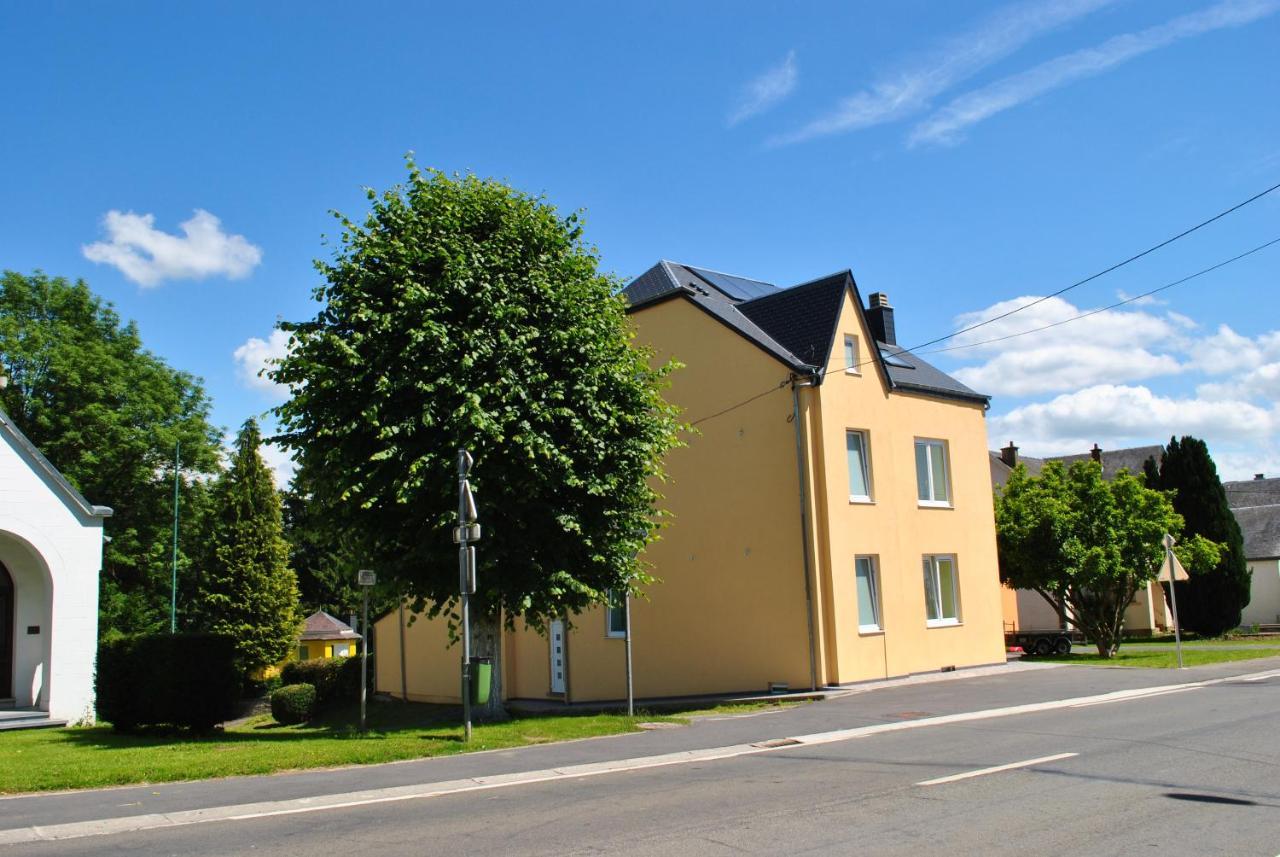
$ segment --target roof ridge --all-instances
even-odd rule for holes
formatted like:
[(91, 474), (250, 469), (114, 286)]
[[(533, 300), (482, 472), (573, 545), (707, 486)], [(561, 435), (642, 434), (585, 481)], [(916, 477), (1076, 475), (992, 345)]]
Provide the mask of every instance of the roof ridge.
[(852, 272), (846, 270), (791, 286), (780, 288), (770, 294), (763, 295), (741, 302), (742, 306), (779, 298), (783, 296), (792, 295), (803, 289), (829, 284), (833, 278), (841, 277)]
[(113, 515), (113, 511), (110, 507), (92, 504), (82, 494), (43, 454), (24, 434), (4, 411), (0, 408), (0, 429), (10, 435), (19, 447), (30, 455), (39, 469), (43, 471), (66, 496), (86, 514), (91, 517), (106, 518)]
[(692, 265), (681, 262), (676, 262), (672, 260), (664, 260), (693, 271), (701, 270), (706, 272), (749, 281), (771, 286), (777, 289), (777, 286), (771, 282), (753, 277), (719, 270), (700, 265)]

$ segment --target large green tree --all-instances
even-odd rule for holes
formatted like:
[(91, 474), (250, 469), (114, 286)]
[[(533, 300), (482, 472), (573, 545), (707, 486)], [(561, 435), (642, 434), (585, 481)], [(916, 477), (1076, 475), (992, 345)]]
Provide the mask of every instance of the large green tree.
[(1217, 564), (1199, 570), (1188, 568), (1189, 580), (1176, 583), (1179, 617), (1183, 627), (1205, 636), (1216, 636), (1240, 626), (1242, 609), (1249, 604), (1251, 593), (1251, 574), (1245, 558), (1242, 533), (1229, 505), (1214, 463), (1204, 441), (1191, 436), (1172, 438), (1161, 459), (1158, 476), (1148, 469), (1148, 484), (1173, 493), (1173, 506), (1184, 519), (1187, 533), (1201, 536), (1224, 546)]
[(296, 575), (288, 566), (289, 547), (283, 536), (281, 503), (270, 472), (260, 454), (261, 434), (255, 420), (246, 421), (236, 440), (229, 467), (215, 485), (210, 553), (198, 581), (196, 608), (202, 630), (235, 637), (241, 665), (247, 672), (279, 662), (290, 652), (301, 623)]
[(200, 511), (206, 507), (206, 477), (218, 468), (219, 435), (208, 419), (210, 404), (199, 379), (174, 369), (143, 347), (136, 325), (122, 322), (110, 305), (97, 298), (83, 281), (7, 271), (0, 278), (0, 370), (10, 381), (0, 392), (0, 407), (82, 493), (95, 503), (112, 507), (115, 515), (107, 521), (102, 576), (100, 633), (107, 635), (168, 628), (170, 594), (173, 463), (175, 443), (182, 442), (181, 490), (186, 522), (180, 546), (184, 580), (198, 545)]
[[(292, 347), (271, 377), (292, 387), (292, 398), (279, 408), (284, 445), (297, 451), (315, 503), (382, 575), (393, 579), (434, 615), (452, 610), (458, 598), (457, 554), (450, 535), (457, 509), (456, 449), (467, 448), (476, 459), (472, 477), (483, 527), (472, 647), (477, 654), (498, 657), (499, 620), (541, 623), (604, 601), (608, 590), (634, 589), (649, 581), (637, 556), (657, 527), (663, 456), (677, 441), (677, 415), (660, 393), (671, 366), (651, 367), (652, 354), (633, 345), (618, 281), (599, 272), (597, 252), (583, 242), (578, 216), (560, 217), (552, 206), (495, 181), (420, 170), (410, 161), (408, 183), (381, 194), (369, 191), (371, 210), (362, 223), (340, 216), (343, 235), (332, 260), (316, 263), (325, 281), (314, 294), (322, 306), (313, 320), (281, 325), (292, 334)], [(492, 701), (500, 699), (500, 668), (493, 669)]]
[(1101, 657), (1112, 657), (1120, 645), (1125, 611), (1140, 586), (1156, 577), (1163, 559), (1162, 537), (1167, 533), (1178, 535), (1183, 525), (1167, 494), (1144, 487), (1143, 480), (1123, 470), (1111, 481), (1103, 480), (1101, 466), (1093, 462), (1077, 462), (1068, 469), (1058, 462), (1048, 462), (1039, 476), (1030, 476), (1023, 465), (1016, 468), (996, 500), (997, 540), (1001, 580), (1014, 588), (1035, 590), (1095, 644)]

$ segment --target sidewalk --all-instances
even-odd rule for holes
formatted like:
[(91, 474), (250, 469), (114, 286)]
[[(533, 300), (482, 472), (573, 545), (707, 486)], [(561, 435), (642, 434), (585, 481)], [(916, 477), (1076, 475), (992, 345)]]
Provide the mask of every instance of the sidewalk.
[(368, 766), (205, 781), (21, 796), (0, 799), (0, 831), (73, 822), (173, 813), (216, 807), (340, 795), (372, 790), (508, 776), (696, 751), (714, 754), (717, 748), (767, 744), (799, 735), (811, 735), (1088, 696), (1263, 672), (1280, 668), (1280, 659), (1268, 658), (1181, 670), (1124, 670), (1021, 664), (911, 678), (841, 689), (840, 697), (791, 708), (696, 719), (688, 728), (666, 729), (562, 743)]

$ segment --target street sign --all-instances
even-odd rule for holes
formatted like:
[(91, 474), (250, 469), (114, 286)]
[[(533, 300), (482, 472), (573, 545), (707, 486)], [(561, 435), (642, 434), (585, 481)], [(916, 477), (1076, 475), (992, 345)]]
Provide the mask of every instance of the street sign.
[(476, 592), (476, 553), (474, 547), (469, 547), (464, 551), (459, 551), (460, 592), (470, 595)]
[(376, 585), (376, 574), (374, 570), (358, 570), (358, 585), (365, 587)]

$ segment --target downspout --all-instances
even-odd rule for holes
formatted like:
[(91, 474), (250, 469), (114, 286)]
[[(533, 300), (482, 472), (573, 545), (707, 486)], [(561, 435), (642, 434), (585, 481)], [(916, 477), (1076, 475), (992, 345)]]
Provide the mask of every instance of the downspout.
[(812, 377), (803, 380), (793, 373), (791, 381), (793, 396), (793, 411), (792, 420), (795, 429), (796, 457), (799, 495), (806, 619), (807, 623), (809, 665), (811, 691), (817, 691), (817, 665), (810, 553), (810, 527), (808, 509), (807, 471), (800, 414), (799, 391), (800, 387), (812, 387), (814, 383)]

